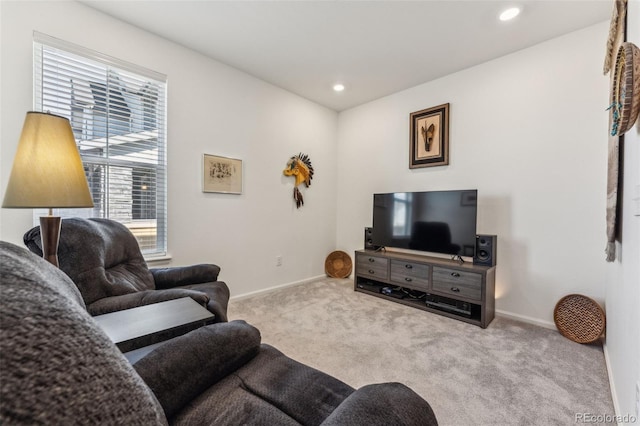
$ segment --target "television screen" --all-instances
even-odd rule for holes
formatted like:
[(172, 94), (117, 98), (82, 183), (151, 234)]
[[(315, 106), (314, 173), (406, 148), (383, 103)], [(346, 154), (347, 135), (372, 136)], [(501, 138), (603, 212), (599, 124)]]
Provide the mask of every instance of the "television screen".
[(458, 190), (454, 191), (441, 191), (374, 194), (372, 241), (374, 245), (464, 256), (473, 256), (475, 247), (477, 208), (477, 190)]

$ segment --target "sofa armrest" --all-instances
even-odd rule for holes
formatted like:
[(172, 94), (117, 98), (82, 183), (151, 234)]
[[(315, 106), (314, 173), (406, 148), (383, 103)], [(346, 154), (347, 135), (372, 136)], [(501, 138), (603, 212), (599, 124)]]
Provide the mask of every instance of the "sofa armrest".
[(166, 290), (148, 290), (121, 295), (102, 298), (87, 306), (88, 312), (93, 316), (151, 304), (186, 297), (190, 297), (202, 306), (206, 307), (209, 302), (209, 297), (204, 293), (200, 291), (187, 289), (168, 289)]
[(172, 417), (191, 401), (215, 383), (244, 365), (259, 353), (261, 339), (259, 331), (254, 327), (240, 320), (226, 323), (220, 323), (202, 327), (187, 334), (173, 339), (160, 346), (134, 364), (134, 368), (151, 389), (162, 406), (168, 419)]
[(220, 270), (219, 266), (212, 264), (200, 264), (181, 267), (157, 268), (151, 268), (150, 271), (152, 273), (155, 283), (157, 289), (166, 289), (180, 286), (217, 281)]
[(376, 425), (433, 426), (437, 425), (437, 420), (429, 404), (411, 389), (401, 383), (385, 383), (365, 386), (357, 390), (343, 401), (321, 425), (326, 426), (357, 425), (369, 426)]

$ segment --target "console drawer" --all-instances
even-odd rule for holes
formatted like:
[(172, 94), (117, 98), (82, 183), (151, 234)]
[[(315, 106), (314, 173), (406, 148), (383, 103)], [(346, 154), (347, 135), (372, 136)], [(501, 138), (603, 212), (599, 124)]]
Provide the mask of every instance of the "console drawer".
[(357, 254), (356, 263), (356, 274), (371, 277), (375, 279), (388, 279), (388, 264), (389, 260), (385, 258), (374, 256)]
[(447, 268), (437, 267), (433, 267), (433, 290), (435, 290), (449, 294), (453, 296), (464, 297), (478, 300), (482, 300), (482, 275), (477, 273), (467, 272)]
[(419, 290), (428, 291), (429, 289), (429, 266), (423, 264), (408, 262), (397, 260), (391, 260), (391, 281), (399, 285)]

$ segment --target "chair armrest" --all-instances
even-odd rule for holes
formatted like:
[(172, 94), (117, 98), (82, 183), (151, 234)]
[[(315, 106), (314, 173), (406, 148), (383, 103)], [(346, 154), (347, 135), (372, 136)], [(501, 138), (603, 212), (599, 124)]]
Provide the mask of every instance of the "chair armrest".
[(200, 264), (182, 267), (154, 268), (149, 269), (153, 276), (155, 283), (157, 289), (166, 289), (180, 286), (217, 281), (220, 270), (219, 266), (212, 264)]
[(160, 346), (134, 364), (134, 368), (151, 389), (162, 406), (168, 418), (172, 417), (191, 401), (215, 383), (244, 365), (258, 354), (261, 340), (259, 331), (254, 327), (240, 320), (227, 323), (220, 323), (202, 327), (187, 334), (173, 339)]
[(187, 289), (169, 289), (165, 290), (148, 290), (122, 295), (106, 297), (98, 300), (87, 306), (88, 312), (93, 316), (151, 304), (185, 297), (190, 297), (202, 306), (206, 307), (209, 302), (209, 297), (204, 293), (200, 291)]
[(438, 424), (434, 413), (429, 404), (411, 389), (401, 383), (383, 383), (381, 384), (367, 385), (357, 390), (344, 400), (323, 422), (322, 426), (361, 425), (365, 426), (378, 425), (434, 426)]

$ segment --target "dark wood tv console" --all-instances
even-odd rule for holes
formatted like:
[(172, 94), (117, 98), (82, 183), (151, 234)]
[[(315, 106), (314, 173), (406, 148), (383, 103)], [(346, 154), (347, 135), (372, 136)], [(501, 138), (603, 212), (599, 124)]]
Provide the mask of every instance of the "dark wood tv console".
[(355, 254), (354, 290), (470, 323), (486, 329), (495, 316), (495, 266), (484, 266), (474, 265), (470, 262), (460, 263), (452, 260), (406, 253), (389, 251), (357, 250)]

